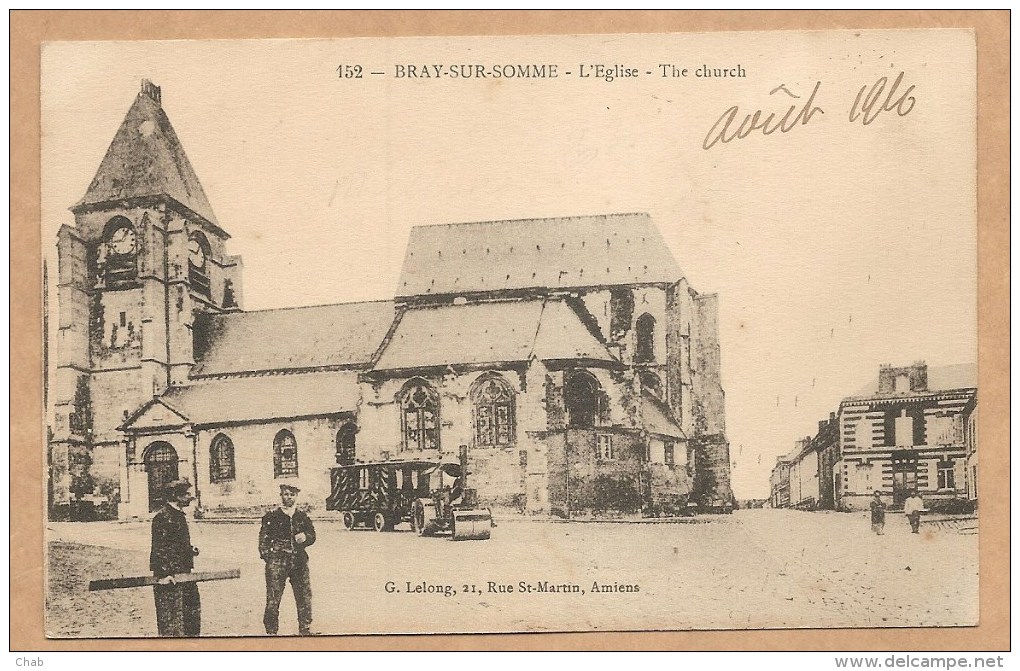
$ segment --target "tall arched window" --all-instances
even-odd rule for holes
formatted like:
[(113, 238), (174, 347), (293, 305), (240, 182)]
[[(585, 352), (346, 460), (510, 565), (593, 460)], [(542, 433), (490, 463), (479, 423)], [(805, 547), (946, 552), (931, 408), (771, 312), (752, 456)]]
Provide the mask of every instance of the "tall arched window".
[(403, 450), (422, 450), (437, 449), (439, 445), (439, 418), (438, 397), (434, 389), (424, 381), (416, 380), (407, 384), (401, 393), (400, 402), (402, 412)]
[(336, 453), (336, 462), (341, 465), (350, 465), (355, 463), (356, 455), (356, 437), (357, 429), (356, 425), (352, 423), (348, 423), (339, 430), (336, 437), (336, 443), (335, 447)]
[(285, 477), (298, 477), (298, 461), (296, 441), (293, 434), (288, 430), (285, 429), (278, 432), (274, 440), (274, 477), (278, 478)]
[(476, 384), (472, 395), (475, 423), (475, 445), (485, 447), (504, 447), (511, 446), (515, 439), (515, 395), (509, 384), (501, 377), (495, 375), (481, 377)]
[(585, 371), (579, 371), (571, 374), (567, 379), (565, 391), (565, 402), (568, 418), (568, 426), (576, 428), (593, 427), (597, 422), (600, 412), (600, 401), (601, 387), (593, 375)]
[(648, 391), (656, 396), (661, 396), (661, 381), (658, 375), (648, 370), (642, 370), (639, 375), (642, 389)]
[(111, 219), (104, 228), (103, 246), (99, 254), (99, 269), (105, 281), (107, 287), (115, 288), (119, 284), (131, 282), (137, 278), (137, 250), (138, 244), (136, 231), (131, 221), (121, 215)]
[(210, 247), (207, 239), (203, 233), (196, 231), (189, 236), (188, 256), (189, 284), (194, 291), (208, 298), (211, 296), (209, 275), (207, 266)]
[(655, 328), (656, 322), (655, 318), (648, 313), (644, 313), (637, 319), (636, 326), (636, 339), (635, 362), (651, 362), (655, 360), (654, 343)]
[(224, 434), (220, 433), (214, 437), (210, 449), (210, 481), (215, 483), (235, 480), (235, 465), (234, 448), (231, 440)]

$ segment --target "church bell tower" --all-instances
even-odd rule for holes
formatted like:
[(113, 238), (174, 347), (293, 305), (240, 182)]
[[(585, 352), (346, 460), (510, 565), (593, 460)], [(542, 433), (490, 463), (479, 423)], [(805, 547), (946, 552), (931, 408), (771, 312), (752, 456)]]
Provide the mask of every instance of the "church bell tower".
[(187, 384), (195, 353), (193, 330), (201, 315), (241, 310), (241, 258), (225, 254), (229, 234), (219, 225), (203, 189), (162, 106), (160, 88), (145, 79), (83, 198), (69, 209), (76, 215), (74, 225), (63, 225), (58, 234), (58, 303), (59, 321), (54, 392), (54, 425), (50, 448), (50, 518), (116, 517), (125, 468), (141, 456), (127, 453), (128, 445), (118, 427), (140, 406), (172, 385)]

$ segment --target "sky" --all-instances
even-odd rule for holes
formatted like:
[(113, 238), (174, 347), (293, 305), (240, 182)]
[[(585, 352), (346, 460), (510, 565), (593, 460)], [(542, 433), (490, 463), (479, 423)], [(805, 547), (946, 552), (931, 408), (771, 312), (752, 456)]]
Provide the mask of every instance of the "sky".
[[(847, 397), (876, 377), (879, 364), (905, 365), (920, 359), (932, 366), (976, 362), (977, 336), (974, 42), (968, 31), (849, 31), (598, 36), (58, 43), (44, 45), (42, 64), (43, 252), (54, 267), (56, 230), (74, 220), (67, 208), (81, 198), (145, 77), (162, 87), (162, 102), (223, 228), (231, 234), (228, 250), (243, 257), (246, 310), (392, 298), (412, 225), (625, 212), (649, 212), (694, 289), (719, 295), (722, 373), (736, 497), (767, 497), (770, 467)], [(810, 103), (821, 110), (788, 130), (706, 145), (714, 124), (736, 105), (736, 125), (755, 110), (784, 112)], [(477, 65), (556, 64), (556, 79), (397, 78), (398, 66)], [(866, 120), (853, 114), (854, 99), (884, 77), (886, 84)], [(596, 65), (637, 72), (637, 76), (590, 77)], [(696, 77), (703, 66), (744, 73), (743, 77)], [(340, 65), (362, 66), (361, 79), (337, 77)], [(687, 77), (661, 77), (662, 64), (688, 70)], [(886, 96), (899, 73), (904, 73), (895, 95)]]

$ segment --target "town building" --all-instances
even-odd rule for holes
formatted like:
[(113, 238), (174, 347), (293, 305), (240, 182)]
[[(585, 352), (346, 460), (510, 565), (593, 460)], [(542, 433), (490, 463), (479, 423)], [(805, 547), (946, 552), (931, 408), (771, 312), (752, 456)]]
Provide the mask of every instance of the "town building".
[(817, 454), (818, 470), (818, 497), (816, 505), (816, 509), (831, 510), (836, 509), (836, 502), (839, 497), (840, 480), (836, 467), (839, 457), (839, 423), (834, 411), (827, 420), (820, 420), (818, 424), (818, 431), (812, 439), (811, 449)]
[[(838, 413), (840, 428), (840, 458), (835, 467), (839, 476), (838, 507), (847, 510), (865, 509), (875, 490), (891, 497), (892, 506), (900, 506), (912, 490), (918, 490), (929, 509), (954, 509), (968, 498), (968, 464), (976, 465), (976, 434), (968, 447), (967, 408), (976, 406), (976, 368), (972, 365), (956, 365), (929, 369), (923, 361), (904, 367), (881, 366), (877, 383), (858, 395), (846, 398), (840, 404)], [(968, 458), (968, 450), (973, 450), (973, 458)]]
[(182, 476), (193, 480), (201, 515), (246, 516), (275, 501), (281, 481), (299, 485), (312, 508), (321, 510), (329, 491), (329, 469), (336, 465), (409, 456), (438, 458), (468, 446), (472, 483), (483, 504), (507, 510), (564, 516), (679, 511), (692, 501), (707, 509), (732, 503), (718, 332), (718, 298), (693, 290), (650, 218), (644, 214), (619, 214), (413, 227), (395, 296), (389, 300), (245, 312), (242, 260), (228, 253), (229, 228), (218, 220), (162, 106), (160, 88), (145, 81), (84, 195), (71, 209), (76, 221), (59, 229), (58, 329), (52, 436), (48, 448), (51, 519), (142, 518), (161, 504), (162, 484)]
[(797, 441), (794, 449), (788, 456), (789, 464), (789, 506), (794, 508), (807, 509), (812, 509), (816, 506), (819, 496), (818, 453), (812, 449), (812, 438), (808, 436)]
[(910, 491), (916, 487), (930, 508), (950, 510), (973, 508), (977, 499), (977, 410), (976, 371), (973, 365), (948, 366), (929, 369), (923, 361), (901, 368), (882, 366), (877, 381), (841, 402), (839, 412), (819, 421), (817, 434), (797, 440), (793, 451), (778, 458), (770, 478), (770, 506), (809, 509), (865, 510), (875, 490), (884, 493), (895, 507), (901, 505)]
[(838, 486), (838, 477), (834, 469), (839, 457), (839, 439), (838, 423), (835, 413), (830, 413), (829, 420), (819, 420), (817, 434), (796, 441), (795, 448), (776, 463), (780, 471), (774, 476), (777, 482), (786, 484), (786, 504), (775, 507), (790, 507), (808, 510), (825, 509), (834, 509)]
[(790, 487), (790, 472), (794, 456), (792, 453), (778, 457), (770, 475), (770, 493), (769, 504), (771, 508), (785, 508), (790, 507), (791, 496)]
[(978, 452), (977, 448), (979, 415), (976, 394), (967, 404), (964, 409), (964, 439), (967, 458), (966, 464), (967, 482), (967, 500), (976, 506), (978, 498)]

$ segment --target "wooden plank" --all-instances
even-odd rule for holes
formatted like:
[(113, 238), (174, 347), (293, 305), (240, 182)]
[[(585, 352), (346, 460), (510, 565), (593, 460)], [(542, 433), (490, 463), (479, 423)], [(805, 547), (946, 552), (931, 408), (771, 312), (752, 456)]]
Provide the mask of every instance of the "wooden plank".
[[(158, 579), (153, 575), (137, 576), (94, 580), (89, 582), (89, 591), (97, 591), (148, 586), (157, 584)], [(222, 571), (202, 572), (178, 574), (174, 576), (175, 583), (184, 583), (234, 579), (240, 577), (240, 569), (232, 569)]]

